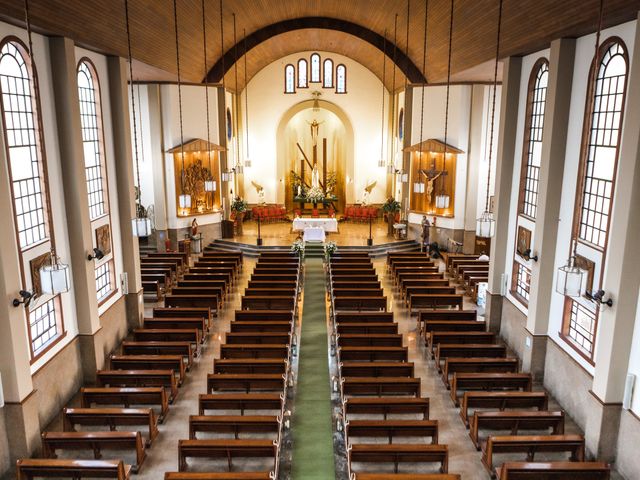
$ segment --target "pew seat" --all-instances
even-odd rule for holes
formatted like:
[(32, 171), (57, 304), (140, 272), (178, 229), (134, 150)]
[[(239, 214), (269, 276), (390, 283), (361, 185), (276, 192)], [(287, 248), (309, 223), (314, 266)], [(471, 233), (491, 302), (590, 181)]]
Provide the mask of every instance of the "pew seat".
[(112, 369), (117, 370), (144, 370), (163, 369), (172, 370), (177, 377), (178, 386), (180, 386), (184, 380), (185, 376), (185, 367), (182, 355), (111, 355), (110, 360)]
[(246, 410), (253, 411), (282, 411), (284, 403), (284, 399), (282, 394), (274, 393), (221, 393), (219, 394), (200, 394), (198, 398), (199, 410), (199, 415), (204, 415), (206, 411), (221, 411), (238, 410), (243, 416)]
[(340, 347), (338, 350), (340, 361), (344, 362), (347, 361), (395, 361), (406, 362), (408, 359), (408, 347), (354, 347), (348, 346), (346, 347)]
[(288, 361), (284, 359), (214, 359), (213, 366), (213, 373), (254, 374), (286, 374), (288, 367)]
[(414, 377), (414, 362), (343, 362), (339, 364), (339, 369), (341, 376), (348, 377)]
[(440, 473), (448, 473), (448, 447), (444, 445), (418, 444), (353, 444), (347, 449), (349, 465), (355, 462), (372, 463), (392, 463), (394, 466), (394, 473), (398, 473), (399, 464), (404, 463), (434, 463), (439, 464)]
[(343, 400), (343, 410), (345, 418), (349, 415), (361, 414), (372, 415), (382, 415), (385, 420), (390, 415), (396, 415), (419, 414), (425, 420), (429, 419), (429, 398), (397, 397), (384, 397), (376, 398), (352, 397)]
[(89, 408), (93, 405), (123, 405), (126, 409), (133, 405), (153, 405), (159, 407), (158, 423), (161, 423), (168, 412), (169, 407), (165, 388), (161, 387), (142, 387), (138, 388), (122, 387), (84, 387), (80, 389), (81, 395), (81, 404), (83, 408)]
[(230, 332), (235, 333), (243, 333), (241, 332), (252, 333), (268, 332), (277, 333), (288, 333), (292, 331), (292, 322), (288, 321), (235, 321), (230, 323)]
[(342, 334), (338, 335), (337, 339), (341, 347), (342, 346), (382, 346), (401, 347), (403, 344), (403, 334), (369, 334), (357, 333), (355, 334)]
[(447, 357), (454, 357), (458, 358), (462, 357), (473, 358), (502, 358), (506, 357), (507, 350), (505, 345), (501, 344), (437, 344), (435, 351), (435, 365), (440, 373), (442, 370), (442, 360)]
[(358, 473), (354, 475), (353, 480), (461, 480), (461, 476), (456, 474), (435, 474), (413, 473), (402, 474), (402, 473)]
[(222, 344), (220, 348), (220, 358), (271, 358), (284, 359), (289, 357), (289, 346), (286, 344)]
[(350, 443), (352, 437), (365, 438), (387, 438), (390, 445), (395, 437), (430, 437), (432, 444), (438, 444), (438, 422), (435, 420), (351, 420), (346, 422), (346, 435)]
[(446, 387), (450, 389), (449, 376), (457, 372), (475, 373), (498, 372), (509, 372), (514, 373), (518, 372), (519, 366), (519, 362), (517, 358), (475, 358), (453, 357), (447, 357), (442, 368), (442, 379)]
[(274, 478), (271, 472), (166, 472), (163, 480), (273, 480)]
[(154, 342), (171, 341), (190, 341), (194, 348), (194, 355), (199, 355), (199, 346), (203, 339), (200, 334), (200, 330), (196, 329), (154, 329), (142, 328), (140, 329), (133, 329), (133, 335), (134, 341)]
[(207, 392), (226, 391), (243, 391), (247, 393), (258, 391), (273, 391), (280, 392), (284, 391), (285, 381), (285, 376), (281, 374), (229, 374), (217, 373), (207, 375)]
[(343, 377), (341, 380), (341, 389), (343, 398), (346, 396), (355, 396), (359, 395), (370, 396), (395, 396), (406, 395), (420, 398), (421, 384), (420, 378), (406, 377)]
[(178, 385), (173, 370), (98, 370), (96, 374), (97, 385), (103, 387), (162, 387), (166, 388), (169, 394), (168, 400), (170, 404), (175, 400), (178, 394)]
[(336, 328), (339, 335), (350, 334), (398, 334), (398, 326), (396, 323), (386, 322), (373, 322), (369, 323), (366, 322), (362, 323), (339, 323)]
[(230, 332), (225, 335), (225, 343), (230, 344), (290, 344), (291, 336), (289, 332), (285, 333), (262, 332), (258, 333), (252, 333), (244, 332), (240, 333), (234, 332)]
[(238, 458), (272, 458), (276, 461), (278, 454), (278, 447), (276, 443), (270, 440), (229, 440), (209, 439), (205, 440), (179, 440), (178, 445), (178, 464), (180, 472), (187, 470), (187, 458), (227, 459), (228, 472), (233, 469), (233, 459)]
[(17, 461), (17, 480), (32, 480), (38, 478), (71, 478), (75, 479), (96, 478), (110, 478), (120, 480), (130, 480), (131, 465), (125, 465), (121, 460), (85, 460), (45, 459), (39, 459), (26, 458)]
[(498, 476), (499, 480), (610, 480), (610, 465), (600, 462), (504, 462), (498, 472)]
[(451, 391), (450, 395), (453, 401), (455, 406), (459, 406), (458, 390), (507, 390), (520, 389), (523, 391), (531, 391), (532, 383), (531, 375), (527, 373), (454, 373), (451, 383)]
[(280, 429), (280, 422), (277, 416), (271, 415), (253, 415), (249, 416), (241, 415), (191, 415), (189, 418), (189, 439), (197, 439), (197, 433), (201, 432), (221, 434), (232, 434), (236, 440), (241, 433), (263, 433), (274, 434), (274, 440)]
[(468, 391), (463, 394), (460, 411), (460, 415), (467, 428), (469, 425), (469, 409), (496, 409), (500, 411), (508, 409), (535, 409), (542, 411), (547, 410), (548, 406), (548, 397), (546, 392), (498, 392)]

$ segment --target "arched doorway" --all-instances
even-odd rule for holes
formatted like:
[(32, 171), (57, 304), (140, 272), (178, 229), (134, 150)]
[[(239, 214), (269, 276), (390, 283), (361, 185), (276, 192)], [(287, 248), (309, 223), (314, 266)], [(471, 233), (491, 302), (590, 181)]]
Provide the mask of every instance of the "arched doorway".
[[(284, 204), (289, 211), (299, 205), (294, 203), (294, 193), (291, 171), (310, 180), (314, 161), (314, 147), (321, 183), (333, 174), (335, 175), (335, 185), (333, 192), (338, 198), (336, 205), (339, 212), (344, 211), (345, 204), (353, 201), (354, 153), (354, 137), (352, 125), (345, 112), (335, 104), (327, 101), (318, 101), (314, 108), (314, 100), (308, 100), (294, 105), (283, 115), (279, 123), (277, 133), (277, 176), (281, 180), (277, 193), (277, 201)], [(315, 133), (311, 126), (315, 121), (317, 125)]]

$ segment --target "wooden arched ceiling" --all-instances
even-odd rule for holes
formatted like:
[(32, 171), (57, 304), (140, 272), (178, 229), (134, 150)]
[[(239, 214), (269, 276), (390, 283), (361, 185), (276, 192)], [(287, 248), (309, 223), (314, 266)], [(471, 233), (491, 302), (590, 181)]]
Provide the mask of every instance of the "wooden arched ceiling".
[[(225, 51), (232, 46), (232, 12), (236, 13), (239, 39), (244, 28), (248, 34), (280, 22), (311, 17), (325, 17), (353, 23), (382, 36), (385, 29), (392, 30), (395, 12), (399, 14), (398, 46), (404, 51), (405, 45), (406, 0), (224, 0)], [(502, 56), (527, 54), (547, 47), (554, 38), (575, 37), (594, 32), (597, 21), (599, 0), (504, 0)], [(106, 54), (127, 56), (123, 0), (30, 0), (33, 29), (42, 34), (67, 36), (81, 46)], [(133, 42), (133, 58), (154, 68), (137, 70), (133, 75), (139, 80), (154, 80), (152, 72), (157, 69), (176, 75), (172, 0), (129, 0)], [(498, 0), (457, 0), (455, 14), (452, 69), (454, 73), (470, 71), (494, 57)], [(221, 58), (218, 0), (207, 0), (208, 68), (203, 66), (201, 0), (178, 0), (181, 52), (184, 80), (198, 83)], [(440, 82), (446, 79), (449, 0), (429, 0), (427, 81)], [(422, 41), (425, 0), (411, 0), (409, 58), (414, 65), (422, 66)], [(610, 26), (635, 19), (640, 9), (640, 0), (605, 0), (604, 26)], [(0, 0), (0, 18), (20, 26), (24, 25), (23, 1), (19, 0)], [(351, 54), (349, 42), (330, 46), (321, 37), (313, 49), (334, 51), (347, 55)], [(276, 60), (282, 47), (275, 38), (271, 50), (262, 50), (266, 62)], [(380, 56), (372, 53), (370, 62), (363, 58), (361, 63), (375, 71), (380, 63)], [(279, 41), (286, 41), (287, 36), (282, 35)]]

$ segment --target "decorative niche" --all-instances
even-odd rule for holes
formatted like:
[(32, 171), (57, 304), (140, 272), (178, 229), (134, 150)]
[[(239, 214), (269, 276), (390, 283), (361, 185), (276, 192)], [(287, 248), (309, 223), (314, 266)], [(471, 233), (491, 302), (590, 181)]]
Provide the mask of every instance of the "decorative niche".
[[(447, 143), (445, 155), (445, 143), (436, 139), (429, 139), (404, 149), (410, 153), (410, 208), (413, 212), (444, 217), (454, 217), (455, 188), (457, 156), (465, 152)], [(438, 196), (440, 201), (436, 201)]]
[[(180, 145), (175, 146), (166, 152), (173, 155), (174, 167), (176, 214), (180, 217), (185, 217), (215, 213), (220, 211), (220, 180), (219, 176), (220, 168), (220, 152), (226, 150), (222, 147), (202, 139), (194, 139)], [(179, 197), (183, 193), (191, 196), (191, 208), (180, 208)], [(183, 187), (183, 167), (184, 169), (184, 192)], [(183, 163), (182, 152), (184, 152), (184, 167)], [(209, 161), (209, 150), (211, 153)], [(214, 187), (212, 192), (210, 186)]]

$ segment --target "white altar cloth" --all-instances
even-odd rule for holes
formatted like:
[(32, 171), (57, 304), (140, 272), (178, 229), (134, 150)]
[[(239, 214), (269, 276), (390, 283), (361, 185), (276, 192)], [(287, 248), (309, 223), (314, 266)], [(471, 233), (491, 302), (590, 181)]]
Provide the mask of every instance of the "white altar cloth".
[(293, 220), (293, 227), (292, 227), (294, 231), (302, 231), (310, 227), (315, 227), (323, 229), (324, 232), (338, 232), (338, 224), (336, 218), (310, 218), (298, 217)]
[(303, 235), (303, 240), (306, 242), (325, 242), (325, 230), (321, 227), (305, 227)]

